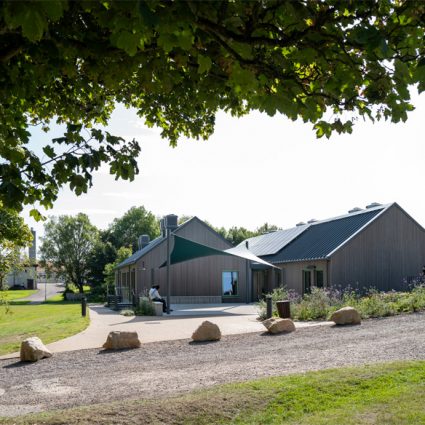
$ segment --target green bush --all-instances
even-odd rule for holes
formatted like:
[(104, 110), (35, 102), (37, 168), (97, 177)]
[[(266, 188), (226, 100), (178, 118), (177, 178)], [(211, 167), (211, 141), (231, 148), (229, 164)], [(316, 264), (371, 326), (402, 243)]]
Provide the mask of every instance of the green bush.
[[(288, 298), (288, 292), (284, 287), (280, 287), (275, 289), (269, 294), (272, 298), (273, 313), (273, 317), (278, 315), (277, 311), (276, 302), (277, 301), (287, 300)], [(258, 305), (258, 313), (260, 320), (265, 320), (267, 317), (267, 305), (265, 299), (263, 299), (258, 302), (257, 307)]]
[(327, 318), (330, 313), (339, 308), (343, 304), (339, 296), (339, 292), (328, 289), (325, 289), (313, 287), (311, 293), (303, 296), (299, 303), (294, 303), (292, 309), (292, 316), (299, 320), (323, 320)]
[[(380, 292), (374, 289), (369, 290), (363, 297), (357, 292), (350, 290), (341, 291), (331, 288), (317, 288), (313, 287), (310, 294), (306, 294), (302, 297), (296, 295), (292, 292), (282, 288), (275, 289), (271, 294), (273, 302), (273, 315), (277, 317), (276, 301), (287, 299), (291, 300), (291, 317), (296, 320), (305, 321), (329, 319), (333, 312), (345, 306), (350, 306), (358, 310), (362, 318), (371, 318), (391, 316), (404, 313), (408, 313), (425, 310), (425, 284), (419, 283), (409, 291), (403, 292), (390, 291), (392, 292)], [(266, 319), (266, 302), (263, 300), (258, 303), (260, 320)]]
[(155, 316), (155, 311), (154, 307), (150, 302), (148, 298), (142, 298), (137, 308), (135, 308), (134, 313), (139, 316)]

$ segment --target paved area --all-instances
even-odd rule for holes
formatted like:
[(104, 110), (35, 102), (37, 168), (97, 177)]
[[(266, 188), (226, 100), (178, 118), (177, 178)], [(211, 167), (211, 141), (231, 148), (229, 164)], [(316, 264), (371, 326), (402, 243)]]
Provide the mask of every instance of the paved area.
[(43, 302), (47, 299), (55, 295), (64, 291), (64, 285), (60, 283), (48, 283), (46, 284), (42, 283), (38, 283), (38, 292), (31, 295), (25, 298), (19, 299), (19, 301), (29, 301), (32, 303), (38, 303)]
[[(90, 326), (81, 333), (47, 345), (50, 350), (56, 353), (83, 349), (100, 348), (106, 340), (109, 331), (137, 331), (142, 343), (188, 339), (200, 324), (205, 320), (210, 320), (219, 326), (223, 335), (230, 335), (265, 331), (264, 327), (257, 319), (257, 307), (252, 304), (206, 304), (202, 305), (171, 305), (173, 312), (169, 315), (155, 317), (145, 316), (131, 316), (127, 317), (101, 305), (90, 305)], [(329, 324), (329, 322), (296, 323), (297, 328)], [(0, 357), (0, 359), (19, 357), (19, 353), (15, 353)]]

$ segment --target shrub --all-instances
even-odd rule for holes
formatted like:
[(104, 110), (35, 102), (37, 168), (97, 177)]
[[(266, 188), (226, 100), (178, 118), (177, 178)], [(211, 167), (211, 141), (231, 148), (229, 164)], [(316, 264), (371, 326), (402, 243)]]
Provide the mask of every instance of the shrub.
[[(380, 292), (375, 289), (369, 289), (362, 297), (359, 292), (348, 288), (343, 291), (332, 288), (319, 288), (313, 287), (310, 294), (306, 294), (302, 297), (284, 288), (278, 288), (271, 293), (273, 304), (273, 315), (277, 315), (276, 301), (287, 299), (291, 300), (291, 318), (302, 321), (317, 320), (323, 320), (329, 318), (334, 311), (346, 306), (350, 306), (358, 310), (362, 318), (371, 318), (391, 316), (403, 313), (407, 313), (425, 310), (425, 283), (416, 283), (408, 292), (398, 292), (394, 291), (386, 292)], [(263, 321), (266, 317), (266, 302), (263, 300), (258, 303), (259, 311), (259, 318)]]
[(325, 320), (330, 314), (330, 313), (342, 306), (341, 292), (331, 288), (325, 288), (325, 289), (313, 287), (311, 293), (304, 296), (299, 303), (295, 303), (292, 308), (292, 317), (299, 320)]
[[(277, 317), (278, 313), (277, 312), (276, 301), (280, 301), (288, 299), (288, 291), (284, 287), (280, 287), (275, 289), (269, 294), (272, 298), (272, 315)], [(257, 303), (259, 319), (264, 321), (267, 317), (267, 304), (264, 298)]]
[(155, 316), (155, 311), (154, 307), (150, 302), (148, 298), (142, 298), (140, 302), (138, 307), (134, 310), (134, 313), (139, 316)]

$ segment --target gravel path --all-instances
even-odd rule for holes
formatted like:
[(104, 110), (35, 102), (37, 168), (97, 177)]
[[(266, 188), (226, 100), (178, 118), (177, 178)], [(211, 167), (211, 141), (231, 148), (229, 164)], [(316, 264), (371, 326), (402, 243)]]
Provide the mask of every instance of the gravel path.
[(24, 364), (11, 360), (0, 361), (0, 416), (12, 416), (32, 412), (125, 399), (148, 398), (170, 395), (223, 383), (350, 365), (398, 360), (425, 359), (425, 313), (364, 321), (361, 326), (343, 327), (325, 326), (301, 329), (292, 334), (271, 336), (261, 333), (227, 336), (217, 343), (195, 344), (182, 340), (143, 344), (141, 349), (116, 352), (106, 352), (95, 349), (56, 354), (54, 357), (32, 364)]

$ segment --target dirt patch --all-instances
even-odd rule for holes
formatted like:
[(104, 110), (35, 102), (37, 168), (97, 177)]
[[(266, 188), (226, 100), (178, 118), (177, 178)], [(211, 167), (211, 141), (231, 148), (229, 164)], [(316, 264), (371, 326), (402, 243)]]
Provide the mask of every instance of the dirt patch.
[[(303, 328), (291, 334), (272, 336), (262, 333), (226, 336), (218, 343), (204, 344), (191, 344), (189, 340), (169, 341), (142, 345), (140, 349), (115, 352), (88, 350), (56, 354), (52, 358), (29, 364), (19, 363), (16, 359), (0, 361), (0, 387), (7, 391), (0, 399), (0, 411), (2, 415), (14, 416), (26, 413), (19, 408), (12, 407), (22, 405), (39, 410), (48, 410), (120, 400), (144, 399), (149, 400), (177, 395), (198, 389), (211, 387), (217, 384), (242, 381), (265, 377), (344, 366), (396, 360), (417, 360), (425, 358), (425, 313), (364, 321), (361, 326)], [(34, 388), (42, 388), (40, 382), (45, 384), (46, 391), (34, 391)]]
[(52, 379), (38, 379), (31, 381), (31, 386), (33, 391), (40, 394), (46, 394), (54, 396), (62, 396), (76, 391), (76, 388), (60, 384), (58, 378), (54, 378)]

